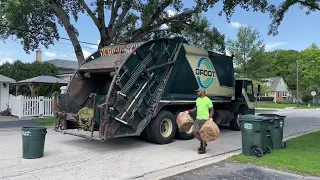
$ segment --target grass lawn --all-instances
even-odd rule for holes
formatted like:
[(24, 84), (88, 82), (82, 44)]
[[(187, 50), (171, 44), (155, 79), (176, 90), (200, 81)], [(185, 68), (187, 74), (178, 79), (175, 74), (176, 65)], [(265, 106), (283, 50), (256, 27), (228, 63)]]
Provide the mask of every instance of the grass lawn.
[(235, 162), (248, 163), (277, 169), (296, 173), (301, 174), (319, 176), (320, 174), (320, 157), (319, 153), (320, 147), (320, 131), (301, 136), (287, 141), (287, 149), (277, 150), (271, 152), (273, 153), (265, 155), (261, 158), (251, 157), (245, 156), (241, 154), (232, 157), (228, 159)]
[(53, 126), (54, 124), (54, 118), (52, 117), (43, 117), (39, 118), (35, 118), (34, 120), (35, 120), (37, 124), (44, 126)]
[[(266, 103), (259, 103), (258, 102), (257, 107), (262, 108), (271, 108), (282, 109), (288, 107), (292, 107), (296, 108), (296, 104), (282, 104)], [(312, 106), (312, 104), (309, 108), (308, 105), (303, 105), (299, 104), (299, 109), (307, 109), (320, 108), (320, 106)]]
[(261, 109), (257, 109), (256, 108), (255, 113), (270, 113), (278, 111), (276, 110)]

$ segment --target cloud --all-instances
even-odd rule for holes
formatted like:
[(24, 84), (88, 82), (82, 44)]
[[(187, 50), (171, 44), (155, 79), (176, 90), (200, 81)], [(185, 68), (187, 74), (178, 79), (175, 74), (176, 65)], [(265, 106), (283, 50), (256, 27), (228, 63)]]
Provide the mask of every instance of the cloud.
[(90, 54), (91, 56), (91, 52), (84, 50), (83, 51), (84, 57), (87, 58)]
[(4, 58), (0, 60), (0, 65), (1, 65), (7, 62), (12, 63), (13, 63), (13, 59), (11, 58)]
[(45, 56), (50, 57), (57, 57), (57, 54), (54, 52), (45, 52)]
[(12, 54), (9, 52), (1, 52), (0, 50), (0, 55), (3, 56), (10, 56)]
[(266, 43), (265, 48), (267, 51), (272, 50), (277, 47), (281, 46), (285, 44), (287, 44), (287, 42), (277, 42), (273, 43)]
[(177, 12), (172, 10), (168, 10), (167, 12), (168, 12), (169, 17), (173, 16), (177, 14)]
[(242, 24), (238, 22), (230, 22), (230, 24), (232, 27), (237, 29), (241, 27), (247, 27), (248, 25), (246, 24)]
[(163, 23), (160, 27), (161, 30), (167, 29), (168, 27), (168, 25), (164, 24)]
[(60, 57), (67, 57), (67, 55), (63, 54), (61, 54)]
[[(84, 50), (82, 50), (84, 57), (85, 58), (86, 58), (92, 54), (91, 52)], [(76, 56), (75, 53), (74, 54), (73, 52), (74, 56)]]
[(100, 42), (100, 40), (97, 40), (97, 45), (92, 45), (89, 47), (96, 49), (98, 49), (98, 45)]

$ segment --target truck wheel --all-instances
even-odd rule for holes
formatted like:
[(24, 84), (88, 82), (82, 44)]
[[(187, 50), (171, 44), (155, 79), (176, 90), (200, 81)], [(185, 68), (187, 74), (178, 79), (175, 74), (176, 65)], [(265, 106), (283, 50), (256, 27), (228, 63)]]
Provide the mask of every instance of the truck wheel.
[(176, 124), (174, 119), (174, 115), (171, 112), (167, 111), (162, 111), (151, 121), (150, 125), (149, 130), (150, 137), (152, 142), (159, 144), (167, 144), (172, 142), (174, 138), (176, 131)]
[(151, 141), (150, 133), (148, 132), (150, 132), (149, 129), (149, 125), (147, 125), (140, 135), (140, 138), (143, 140), (147, 141)]
[(189, 140), (194, 138), (193, 131), (192, 133), (193, 125), (188, 132), (180, 132), (177, 130), (176, 134), (176, 138), (178, 139), (185, 140)]
[(240, 131), (241, 130), (239, 120), (241, 117), (241, 116), (246, 114), (246, 108), (243, 106), (239, 106), (241, 107), (237, 110), (239, 111), (235, 113), (234, 118), (231, 122), (230, 125), (230, 129), (237, 131)]
[[(181, 132), (178, 130), (178, 126), (177, 123), (175, 123), (177, 128), (175, 138), (182, 140), (189, 140), (194, 138), (193, 131), (192, 133), (193, 125), (188, 132)], [(181, 112), (183, 111), (180, 111), (176, 113), (175, 118), (176, 119), (177, 119), (177, 115)]]

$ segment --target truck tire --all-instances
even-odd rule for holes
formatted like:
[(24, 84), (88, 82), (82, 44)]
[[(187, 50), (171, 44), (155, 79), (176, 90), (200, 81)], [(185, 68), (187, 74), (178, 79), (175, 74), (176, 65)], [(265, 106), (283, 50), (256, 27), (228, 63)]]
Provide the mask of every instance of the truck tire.
[(237, 131), (240, 131), (241, 129), (240, 125), (239, 120), (243, 114), (244, 115), (245, 115), (247, 111), (247, 108), (244, 106), (240, 106), (237, 112), (235, 112), (234, 118), (231, 122), (230, 125), (230, 129)]
[[(178, 130), (178, 126), (177, 123), (175, 123), (177, 127), (175, 138), (182, 140), (189, 140), (194, 138), (193, 131), (192, 133), (193, 125), (188, 132), (181, 132)], [(177, 116), (180, 112), (183, 112), (181, 111), (180, 111), (175, 114), (175, 120)]]
[(150, 135), (149, 131), (150, 133), (149, 129), (149, 125), (148, 124), (142, 132), (141, 131), (140, 137), (142, 140), (149, 141), (150, 143), (151, 139)]
[(164, 111), (159, 112), (159, 114), (150, 122), (149, 131), (151, 142), (159, 144), (167, 144), (172, 142), (174, 138), (176, 131), (176, 126), (177, 128), (175, 121), (174, 116), (171, 112), (163, 110)]

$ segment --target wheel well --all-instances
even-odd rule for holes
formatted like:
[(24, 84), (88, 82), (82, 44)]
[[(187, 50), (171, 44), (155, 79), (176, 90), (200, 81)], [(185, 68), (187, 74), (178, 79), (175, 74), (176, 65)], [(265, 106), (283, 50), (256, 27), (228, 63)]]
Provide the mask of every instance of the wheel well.
[(191, 109), (194, 108), (194, 105), (165, 105), (161, 107), (157, 112), (157, 114), (164, 110), (171, 112), (172, 114), (176, 114), (178, 111)]

